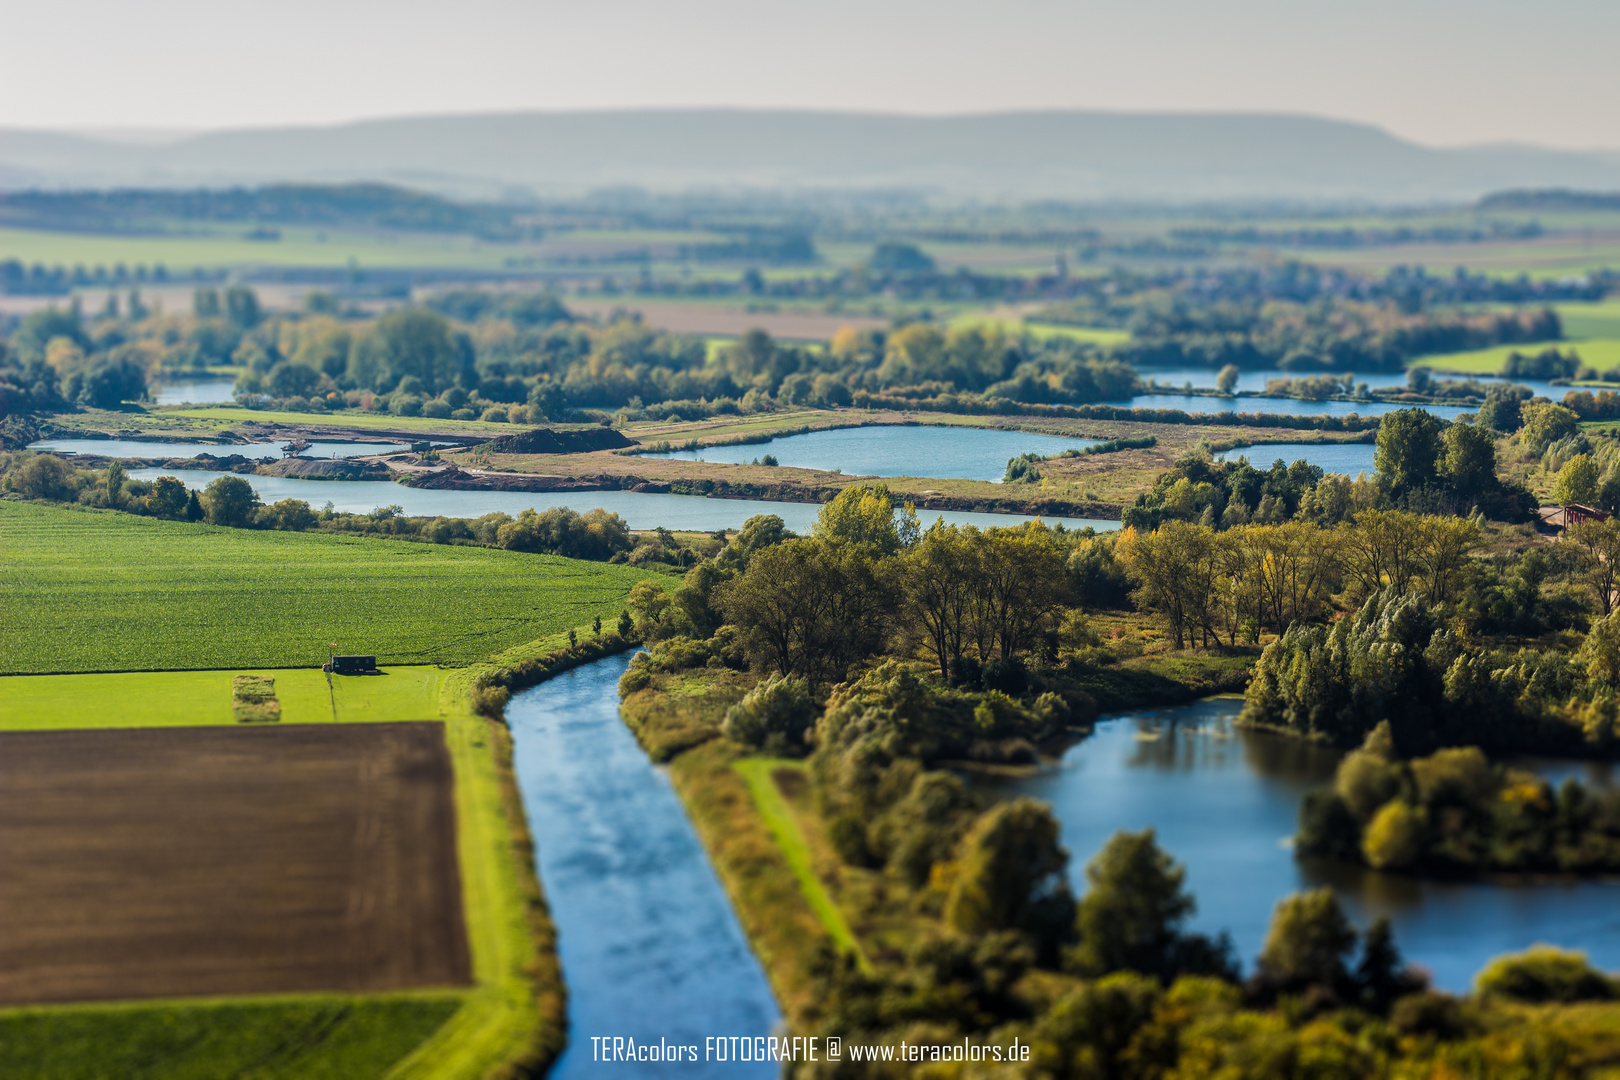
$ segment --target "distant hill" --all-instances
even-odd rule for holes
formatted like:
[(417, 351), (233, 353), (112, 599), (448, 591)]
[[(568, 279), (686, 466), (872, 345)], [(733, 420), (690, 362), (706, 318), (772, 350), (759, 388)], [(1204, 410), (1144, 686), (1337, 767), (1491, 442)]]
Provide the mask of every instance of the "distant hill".
[(1480, 200), (1478, 207), (1483, 210), (1596, 211), (1620, 212), (1620, 191), (1604, 192), (1578, 191), (1564, 188), (1516, 190), (1493, 193)]
[(63, 191), (24, 190), (0, 193), (0, 225), (104, 233), (137, 233), (179, 221), (236, 222), (309, 225), (355, 225), (428, 232), (476, 233), (488, 236), (507, 236), (511, 231), (510, 215), (496, 207), (453, 202), (441, 197), (377, 183), (354, 183), (337, 185), (273, 184), (253, 189), (238, 187), (207, 189), (130, 189)]
[(951, 198), (1173, 201), (1283, 199), (1391, 202), (1468, 201), (1509, 188), (1620, 189), (1620, 154), (1504, 146), (1440, 149), (1409, 143), (1369, 125), (1291, 115), (1034, 112), (935, 117), (781, 110), (685, 109), (497, 114), (372, 120), (337, 126), (221, 131), (150, 146), (44, 131), (0, 130), (0, 188), (228, 186), (282, 182), (386, 182), (463, 197), (508, 198), (519, 192), (561, 196), (626, 185), (661, 192), (752, 189), (902, 190)]

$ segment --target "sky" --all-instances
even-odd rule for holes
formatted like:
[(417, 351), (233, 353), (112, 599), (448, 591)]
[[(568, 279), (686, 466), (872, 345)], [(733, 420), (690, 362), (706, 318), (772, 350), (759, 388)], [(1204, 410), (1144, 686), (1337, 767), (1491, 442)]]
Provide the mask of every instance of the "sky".
[(249, 4), (233, 0), (6, 0), (0, 42), (0, 128), (188, 130), (334, 123), (385, 116), (501, 111), (697, 106), (788, 107), (934, 114), (1025, 109), (1296, 112), (1370, 122), (1416, 142), (1445, 146), (1512, 141), (1559, 147), (1620, 149), (1620, 115), (1612, 76), (1620, 13), (1616, 0), (1226, 0), (1004, 0), (985, 2), (898, 0), (573, 0), (563, 3), (535, 0), (294, 0)]

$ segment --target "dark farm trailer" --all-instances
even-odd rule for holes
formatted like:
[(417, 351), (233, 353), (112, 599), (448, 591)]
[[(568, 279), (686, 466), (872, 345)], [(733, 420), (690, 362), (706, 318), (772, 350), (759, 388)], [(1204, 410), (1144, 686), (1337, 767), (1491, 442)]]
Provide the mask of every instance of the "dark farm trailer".
[(357, 674), (372, 673), (377, 670), (376, 655), (334, 655), (328, 668), (333, 672), (340, 674)]

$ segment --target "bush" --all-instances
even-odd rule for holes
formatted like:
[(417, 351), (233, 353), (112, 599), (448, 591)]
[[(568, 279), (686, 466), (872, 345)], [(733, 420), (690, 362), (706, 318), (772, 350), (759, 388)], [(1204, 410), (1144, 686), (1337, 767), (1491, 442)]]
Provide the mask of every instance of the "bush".
[(508, 411), (503, 407), (493, 406), (483, 411), (480, 419), (486, 422), (493, 422), (504, 423), (508, 422)]
[(755, 687), (740, 701), (728, 710), (722, 729), (724, 736), (736, 742), (775, 755), (798, 755), (805, 751), (805, 732), (812, 727), (820, 711), (802, 679), (774, 676)]
[(1564, 950), (1548, 945), (1538, 945), (1524, 952), (1500, 957), (1492, 961), (1475, 980), (1479, 993), (1529, 1002), (1568, 1002), (1609, 999), (1615, 996), (1615, 985), (1605, 974), (1591, 966), (1584, 952)]

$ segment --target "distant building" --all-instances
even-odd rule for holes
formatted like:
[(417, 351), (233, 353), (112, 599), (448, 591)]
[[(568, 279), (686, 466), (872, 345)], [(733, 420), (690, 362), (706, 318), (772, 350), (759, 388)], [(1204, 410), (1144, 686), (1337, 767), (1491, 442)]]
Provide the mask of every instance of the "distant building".
[(376, 655), (336, 655), (331, 658), (331, 662), (326, 666), (326, 670), (340, 674), (363, 674), (377, 671)]

